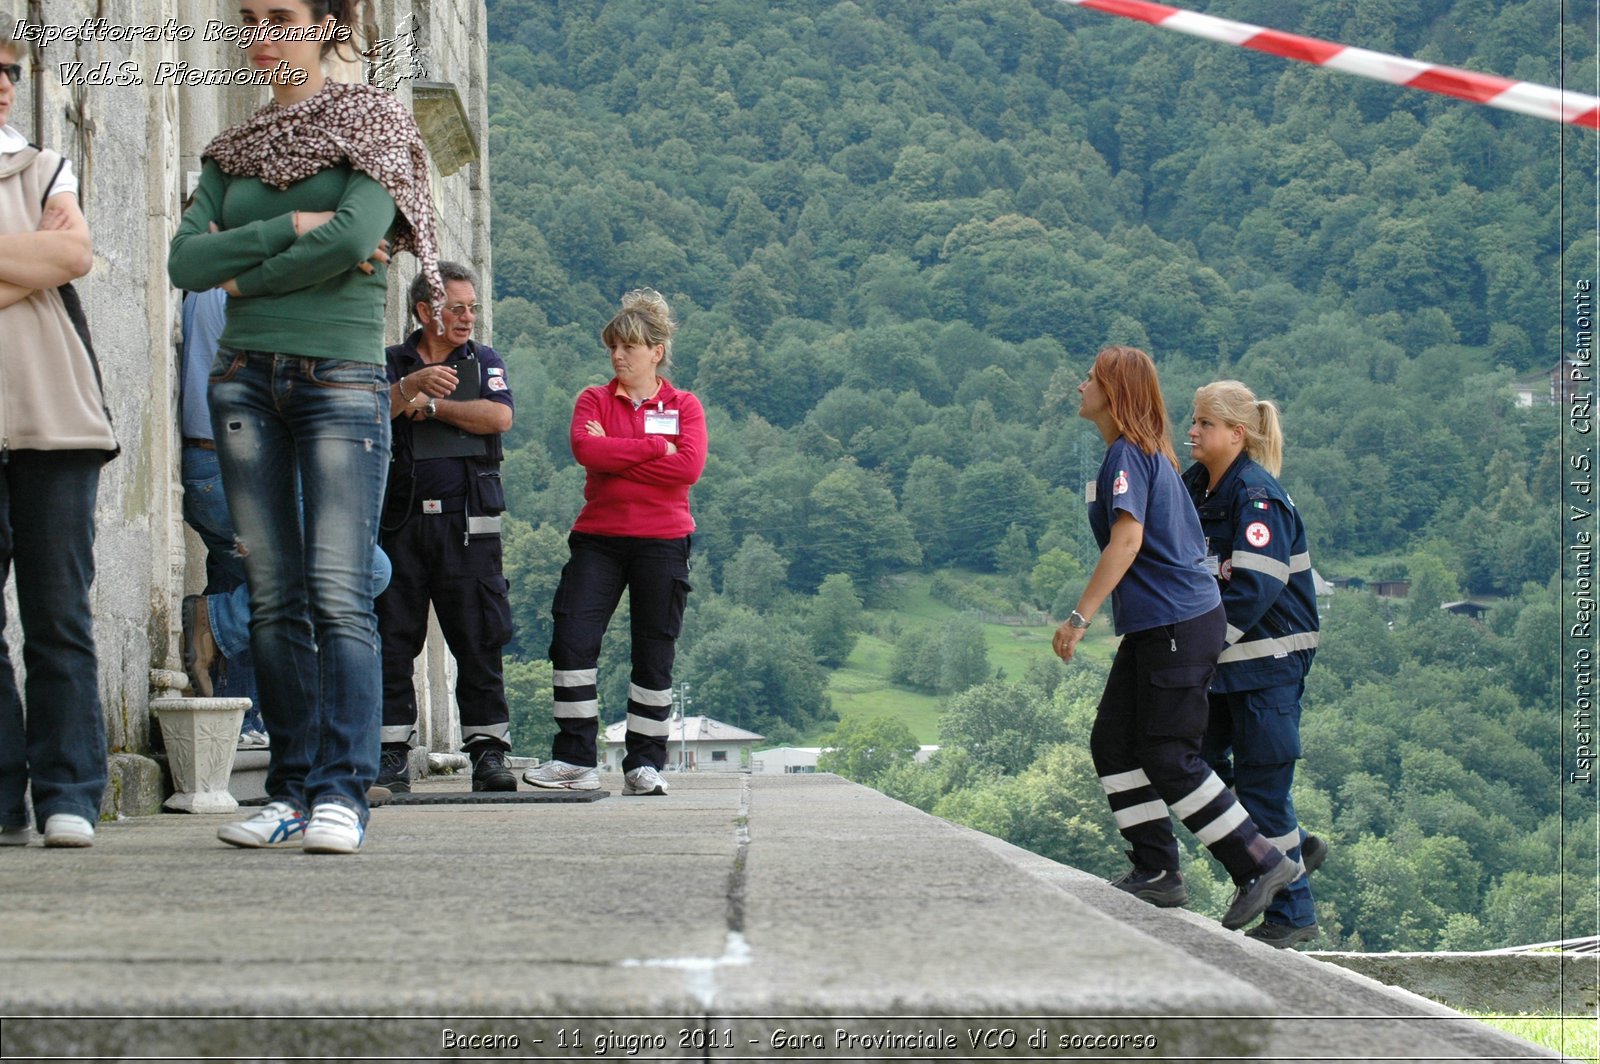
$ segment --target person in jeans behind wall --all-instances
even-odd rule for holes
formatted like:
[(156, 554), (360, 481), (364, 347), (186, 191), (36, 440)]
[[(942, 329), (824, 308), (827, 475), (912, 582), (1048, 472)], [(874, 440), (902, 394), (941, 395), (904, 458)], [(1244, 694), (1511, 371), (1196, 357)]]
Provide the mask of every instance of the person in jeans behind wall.
[(554, 674), (554, 714), (558, 728), (550, 761), (525, 771), (524, 780), (540, 788), (599, 789), (596, 742), (598, 733), (597, 667), (602, 637), (624, 589), (630, 592), (632, 675), (627, 704), (624, 795), (665, 795), (668, 787), (659, 773), (665, 763), (671, 701), (671, 670), (686, 601), (693, 520), (689, 508), (689, 490), (704, 470), (707, 442), (704, 413), (694, 394), (674, 388), (659, 372), (671, 366), (671, 338), (677, 326), (663, 297), (651, 289), (626, 294), (620, 311), (601, 332), (615, 375), (607, 384), (586, 388), (577, 398), (570, 430), (572, 453), (586, 471), (585, 504), (568, 539), (572, 554), (562, 573), (552, 604), (554, 628), (550, 651)]
[(78, 181), (60, 154), (34, 145), (7, 123), (22, 75), (25, 48), (0, 27), (0, 337), (0, 556), (0, 591), (14, 564), (26, 670), (26, 715), (4, 636), (4, 601), (0, 598), (0, 846), (26, 846), (32, 837), (25, 803), (31, 786), (34, 819), (49, 847), (91, 846), (107, 777), (107, 750), (89, 594), (94, 575), (95, 508), (101, 467), (117, 450), (94, 358), (74, 294), (60, 287), (91, 270), (93, 256), (89, 229), (77, 201)]
[(1086, 486), (1091, 528), (1102, 553), (1071, 616), (1054, 634), (1055, 653), (1069, 662), (1100, 605), (1110, 596), (1118, 644), (1091, 732), (1090, 752), (1134, 867), (1111, 884), (1157, 907), (1177, 907), (1188, 900), (1170, 815), (1174, 812), (1228, 870), (1238, 890), (1221, 923), (1230, 930), (1241, 928), (1263, 912), (1277, 893), (1302, 874), (1301, 866), (1261, 835), (1248, 813), (1199, 754), (1208, 714), (1207, 689), (1224, 642), (1226, 619), (1216, 581), (1204, 568), (1205, 544), (1197, 514), (1180, 479), (1154, 363), (1147, 354), (1133, 347), (1113, 346), (1100, 351), (1082, 385), (1079, 416), (1094, 423), (1108, 447), (1096, 479)]
[(372, 571), (390, 442), (383, 334), (389, 244), (416, 255), (441, 306), (427, 151), (411, 113), (395, 96), (375, 86), (333, 82), (322, 63), (336, 47), (347, 54), (374, 21), (371, 4), (354, 0), (242, 0), (239, 20), (285, 31), (256, 39), (245, 51), (253, 67), (273, 73), (272, 102), (218, 136), (205, 148), (199, 184), (169, 248), (168, 279), (184, 290), (220, 287), (229, 293), (227, 322), (209, 384), (209, 402), (224, 488), (245, 566), (252, 611), (250, 638), (262, 711), (271, 740), (266, 790), (271, 802), (252, 817), (220, 828), (219, 839), (239, 847), (301, 847), (309, 853), (355, 854), (363, 844), (379, 754), (381, 679)]
[(208, 378), (226, 321), (226, 293), (218, 287), (201, 292), (183, 293), (180, 395), (182, 510), (185, 522), (198, 534), (206, 548), (206, 584), (203, 594), (186, 596), (182, 602), (182, 659), (194, 692), (199, 697), (244, 697), (253, 703), (242, 720), (238, 749), (264, 748), (270, 744), (260, 712), (248, 639), (248, 598), (243, 561), (234, 554), (235, 534), (227, 508), (207, 404)]

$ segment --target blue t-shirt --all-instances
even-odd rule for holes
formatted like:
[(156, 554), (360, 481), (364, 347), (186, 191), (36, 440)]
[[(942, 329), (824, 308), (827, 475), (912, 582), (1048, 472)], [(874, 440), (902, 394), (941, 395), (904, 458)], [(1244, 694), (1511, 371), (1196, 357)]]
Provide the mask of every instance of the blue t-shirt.
[(1173, 624), (1198, 617), (1221, 605), (1216, 581), (1205, 568), (1206, 543), (1195, 507), (1171, 463), (1162, 455), (1149, 455), (1120, 436), (1107, 450), (1095, 482), (1095, 498), (1088, 503), (1091, 528), (1101, 551), (1108, 545), (1116, 510), (1126, 511), (1143, 526), (1143, 542), (1133, 564), (1112, 592), (1113, 624), (1117, 635)]

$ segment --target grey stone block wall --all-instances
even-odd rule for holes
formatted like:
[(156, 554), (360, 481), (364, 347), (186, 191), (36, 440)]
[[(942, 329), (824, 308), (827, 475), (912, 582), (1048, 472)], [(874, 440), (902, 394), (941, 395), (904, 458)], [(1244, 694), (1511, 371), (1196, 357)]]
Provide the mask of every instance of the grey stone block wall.
[[(139, 755), (150, 751), (150, 670), (178, 667), (178, 603), (204, 579), (199, 544), (183, 529), (178, 478), (177, 341), (180, 297), (166, 282), (165, 250), (178, 222), (187, 179), (210, 137), (268, 101), (265, 87), (155, 85), (158, 64), (187, 62), (200, 69), (241, 67), (241, 52), (228, 42), (202, 40), (208, 20), (237, 23), (237, 7), (212, 0), (0, 0), (0, 21), (74, 27), (99, 16), (111, 27), (195, 26), (193, 39), (60, 41), (32, 51), (11, 122), (30, 138), (68, 156), (82, 181), (81, 200), (94, 237), (96, 265), (77, 285), (85, 302), (123, 455), (104, 469), (97, 512), (97, 576), (93, 597), (102, 699), (112, 753)], [(382, 36), (416, 19), (415, 48), (430, 58), (428, 80), (455, 85), (481, 147), (486, 123), (486, 15), (482, 0), (381, 0), (374, 7)], [(480, 162), (434, 178), (442, 254), (471, 261), (490, 286), (488, 168)], [(113, 73), (129, 68), (145, 79), (145, 85), (63, 85), (62, 64), (81, 63), (90, 68), (109, 61)], [(438, 719), (451, 721), (446, 654), (435, 650), (424, 691)], [(389, 342), (402, 338), (405, 315), (401, 291), (417, 268), (410, 256), (401, 256), (392, 273)], [(24, 674), (13, 590), (7, 587), (7, 638), (19, 682)], [(410, 103), (410, 82), (400, 82), (395, 91)], [(347, 67), (334, 76), (360, 79), (361, 70)]]

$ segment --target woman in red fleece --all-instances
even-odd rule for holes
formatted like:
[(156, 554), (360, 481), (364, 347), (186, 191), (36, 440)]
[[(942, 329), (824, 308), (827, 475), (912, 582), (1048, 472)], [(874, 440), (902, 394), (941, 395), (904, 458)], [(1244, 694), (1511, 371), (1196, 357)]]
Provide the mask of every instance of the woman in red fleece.
[(525, 772), (524, 779), (535, 786), (557, 789), (599, 789), (596, 747), (598, 729), (597, 664), (603, 635), (625, 587), (629, 592), (632, 644), (632, 681), (628, 693), (624, 795), (665, 795), (668, 787), (659, 774), (665, 763), (671, 701), (671, 670), (687, 594), (693, 520), (688, 505), (689, 490), (704, 470), (707, 442), (703, 409), (694, 395), (674, 388), (659, 372), (671, 366), (671, 337), (677, 325), (664, 298), (651, 288), (626, 294), (620, 311), (601, 332), (616, 376), (605, 385), (587, 388), (577, 397), (569, 435), (574, 456), (587, 472), (584, 506), (569, 537), (570, 554), (552, 603), (554, 630), (550, 651), (554, 672), (554, 714), (558, 727), (549, 761)]

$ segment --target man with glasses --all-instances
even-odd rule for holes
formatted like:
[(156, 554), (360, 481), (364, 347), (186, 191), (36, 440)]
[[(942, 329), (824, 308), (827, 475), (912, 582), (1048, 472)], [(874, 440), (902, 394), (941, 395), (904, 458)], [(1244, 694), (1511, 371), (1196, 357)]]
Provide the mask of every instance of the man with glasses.
[(500, 650), (511, 637), (511, 614), (502, 564), (500, 517), (506, 506), (500, 477), (501, 437), (513, 424), (513, 402), (504, 361), (492, 349), (471, 339), (479, 308), (476, 275), (462, 264), (440, 261), (446, 296), (441, 309), (432, 305), (426, 279), (419, 273), (409, 291), (410, 309), (421, 327), (386, 352), (393, 440), (381, 539), (394, 564), (391, 582), (376, 604), (383, 659), (382, 750), (377, 785), (395, 792), (410, 791), (409, 756), (416, 737), (417, 710), (413, 680), (413, 665), (425, 642), (430, 602), (459, 671), (456, 692), (464, 748), (471, 758), (473, 791), (515, 791), (517, 782), (508, 764), (510, 729)]

